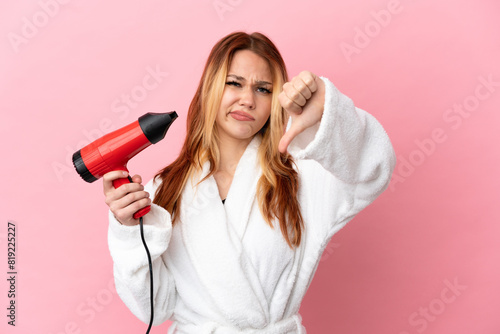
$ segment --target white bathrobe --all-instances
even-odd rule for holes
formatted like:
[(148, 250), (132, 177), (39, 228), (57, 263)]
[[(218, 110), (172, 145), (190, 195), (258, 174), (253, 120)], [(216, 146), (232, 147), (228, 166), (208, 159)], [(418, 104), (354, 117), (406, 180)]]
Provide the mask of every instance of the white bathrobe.
[[(215, 180), (212, 176), (195, 188), (190, 181), (183, 191), (179, 220), (172, 229), (170, 213), (153, 203), (151, 212), (144, 218), (145, 237), (153, 260), (155, 318), (154, 325), (169, 319), (174, 322), (167, 333), (212, 334), (259, 333), (266, 334), (305, 333), (298, 310), (315, 272), (323, 251), (334, 234), (386, 189), (396, 161), (392, 146), (386, 132), (373, 116), (354, 106), (350, 99), (338, 91), (328, 79), (322, 78), (326, 85), (325, 106), (321, 121), (301, 134), (292, 141), (289, 151), (295, 159), (299, 176), (299, 191), (298, 196), (305, 225), (300, 246), (293, 251), (285, 242), (278, 224), (272, 229), (261, 216), (256, 198), (256, 187), (261, 171), (257, 158), (257, 150), (262, 138), (255, 136), (238, 163), (225, 205), (221, 200)], [(139, 226), (122, 226), (110, 212), (109, 245), (114, 264), (115, 283), (118, 294), (131, 311), (141, 320), (148, 324), (150, 315), (148, 263), (140, 237)], [(145, 187), (153, 196), (158, 185), (151, 181)], [(195, 182), (208, 173), (208, 162)]]

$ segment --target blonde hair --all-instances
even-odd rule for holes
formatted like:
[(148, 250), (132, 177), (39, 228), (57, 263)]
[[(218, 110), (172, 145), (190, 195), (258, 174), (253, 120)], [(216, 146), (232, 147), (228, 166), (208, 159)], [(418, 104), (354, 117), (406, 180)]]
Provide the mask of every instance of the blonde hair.
[(297, 197), (298, 189), (298, 175), (293, 166), (293, 159), (287, 154), (281, 154), (278, 150), (278, 144), (283, 134), (287, 119), (285, 112), (277, 98), (288, 78), (284, 62), (278, 50), (266, 36), (260, 33), (247, 34), (243, 32), (235, 32), (221, 39), (213, 48), (208, 58), (197, 90), (188, 110), (186, 138), (178, 158), (171, 164), (155, 175), (163, 181), (156, 192), (154, 202), (171, 213), (173, 225), (177, 222), (182, 190), (194, 171), (201, 170), (204, 163), (210, 161), (210, 170), (205, 179), (214, 174), (219, 168), (220, 156), (218, 134), (215, 120), (221, 101), (227, 77), (228, 70), (235, 52), (239, 50), (249, 50), (260, 56), (268, 62), (272, 75), (273, 88), (270, 118), (259, 132), (262, 136), (262, 141), (258, 151), (258, 157), (262, 172), (257, 187), (257, 197), (261, 214), (270, 227), (274, 229), (273, 220), (278, 219), (283, 237), (291, 248), (300, 245), (303, 221)]

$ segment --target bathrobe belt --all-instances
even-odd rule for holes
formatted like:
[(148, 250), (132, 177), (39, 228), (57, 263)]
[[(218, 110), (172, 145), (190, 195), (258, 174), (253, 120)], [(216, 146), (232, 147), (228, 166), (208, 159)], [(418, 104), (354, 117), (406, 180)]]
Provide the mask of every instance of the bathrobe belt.
[(200, 325), (175, 323), (175, 329), (174, 333), (185, 334), (197, 333), (202, 334), (305, 334), (306, 332), (301, 323), (301, 317), (298, 313), (294, 315), (260, 329), (251, 328), (247, 329), (241, 329), (227, 325), (223, 325), (213, 322), (208, 322)]

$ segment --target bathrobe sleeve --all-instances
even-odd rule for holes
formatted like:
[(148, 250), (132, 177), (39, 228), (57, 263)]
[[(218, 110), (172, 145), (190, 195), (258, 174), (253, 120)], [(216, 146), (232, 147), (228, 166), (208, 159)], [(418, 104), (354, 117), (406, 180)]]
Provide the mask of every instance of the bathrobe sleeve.
[[(110, 211), (109, 214), (108, 244), (113, 261), (113, 267), (116, 289), (118, 294), (134, 315), (144, 322), (149, 324), (150, 318), (150, 275), (146, 252), (142, 242), (139, 225), (133, 226), (121, 225)], [(153, 263), (154, 282), (161, 282), (161, 284), (154, 284), (154, 325), (160, 324), (172, 316), (176, 300), (176, 292), (174, 280), (163, 258), (169, 244), (172, 230), (170, 215), (166, 210), (152, 203), (151, 210), (143, 219), (144, 235)], [(154, 195), (155, 187), (152, 180), (145, 186), (145, 190)]]
[(396, 161), (394, 151), (388, 136), (384, 129), (374, 117), (365, 111), (355, 107), (351, 99), (341, 93), (328, 79), (321, 77), (325, 84), (325, 103), (322, 118), (317, 124), (309, 128), (293, 139), (288, 150), (298, 163), (302, 185), (301, 207), (309, 213), (308, 217), (314, 217), (311, 223), (315, 232), (325, 242), (360, 211), (371, 203), (387, 188)]

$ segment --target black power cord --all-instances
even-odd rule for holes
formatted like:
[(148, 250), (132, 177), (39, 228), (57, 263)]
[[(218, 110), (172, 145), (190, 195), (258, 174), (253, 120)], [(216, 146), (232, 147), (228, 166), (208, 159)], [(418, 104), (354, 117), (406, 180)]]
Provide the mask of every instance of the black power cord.
[(150, 333), (150, 330), (152, 326), (154, 317), (154, 313), (153, 294), (153, 277), (152, 262), (149, 250), (146, 243), (144, 236), (143, 225), (143, 217), (139, 217), (140, 223), (140, 229), (142, 242), (146, 251), (148, 260), (150, 276), (150, 306), (151, 310), (150, 321), (146, 334)]
[[(139, 219), (140, 225), (140, 231), (142, 242), (146, 251), (148, 261), (150, 276), (150, 308), (151, 310), (150, 321), (146, 334), (149, 334), (153, 323), (154, 315), (154, 306), (153, 297), (154, 293), (153, 286), (153, 273), (151, 256), (145, 240), (143, 226), (143, 219), (142, 215)], [(127, 175), (128, 180), (132, 183), (133, 183), (132, 177), (128, 176)]]

